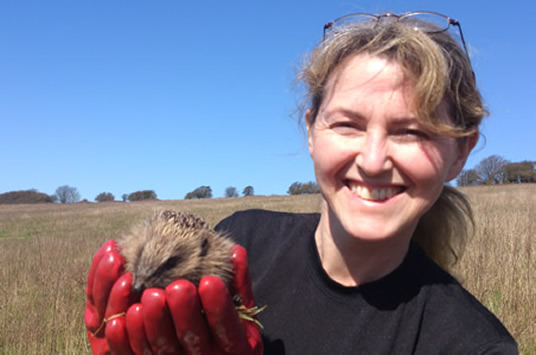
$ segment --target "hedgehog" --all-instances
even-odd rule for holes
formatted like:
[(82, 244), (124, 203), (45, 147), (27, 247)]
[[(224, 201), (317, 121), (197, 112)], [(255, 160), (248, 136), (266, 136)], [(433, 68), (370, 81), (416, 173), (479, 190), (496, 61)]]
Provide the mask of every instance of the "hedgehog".
[(191, 214), (169, 210), (165, 210), (141, 224), (134, 227), (131, 232), (120, 239), (121, 252), (126, 260), (126, 271), (133, 274), (132, 290), (138, 295), (145, 289), (154, 287), (163, 288), (177, 279), (185, 279), (198, 286), (202, 276), (213, 275), (219, 277), (227, 286), (229, 290), (233, 274), (231, 260), (231, 249), (235, 244), (229, 237), (210, 228), (204, 220)]

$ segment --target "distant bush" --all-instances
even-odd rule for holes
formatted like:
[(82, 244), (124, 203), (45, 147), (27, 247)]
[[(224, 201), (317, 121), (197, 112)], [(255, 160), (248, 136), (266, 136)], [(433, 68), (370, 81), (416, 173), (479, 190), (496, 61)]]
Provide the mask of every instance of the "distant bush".
[(156, 193), (152, 190), (142, 190), (144, 191), (139, 191), (132, 193), (128, 195), (128, 200), (134, 202), (132, 201), (148, 200), (152, 200), (157, 199), (157, 197)]
[(186, 194), (185, 199), (197, 199), (208, 198), (212, 198), (212, 189), (208, 186), (201, 186)]
[(237, 190), (235, 187), (227, 187), (225, 191), (225, 197), (230, 198), (240, 197), (239, 196)]
[(14, 191), (8, 192), (0, 194), (0, 204), (21, 204), (44, 203), (51, 203), (56, 200), (56, 196), (52, 195), (52, 196), (46, 195), (48, 194), (41, 193), (34, 189), (30, 189), (32, 190)]
[(253, 186), (249, 185), (245, 187), (242, 192), (243, 196), (253, 196), (254, 194), (254, 190)]
[(302, 183), (298, 182), (294, 182), (289, 188), (287, 192), (290, 195), (312, 194), (313, 194), (321, 192), (320, 191), (316, 182), (311, 181), (311, 182)]
[(100, 202), (110, 201), (114, 201), (115, 197), (112, 193), (107, 192), (103, 192), (96, 196), (95, 201)]
[(512, 183), (529, 183), (536, 182), (536, 161), (523, 161), (519, 162), (510, 163), (506, 164), (504, 168), (507, 182)]

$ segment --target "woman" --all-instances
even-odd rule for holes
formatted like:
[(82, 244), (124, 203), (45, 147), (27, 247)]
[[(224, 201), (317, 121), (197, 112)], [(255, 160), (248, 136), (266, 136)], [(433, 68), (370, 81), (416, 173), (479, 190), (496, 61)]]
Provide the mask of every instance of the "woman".
[[(207, 316), (211, 337), (206, 326), (199, 332), (213, 353), (234, 345), (241, 348), (234, 353), (262, 352), (278, 354), (413, 353), (517, 353), (516, 343), (498, 320), (445, 271), (459, 257), (472, 222), (470, 208), (463, 196), (444, 184), (457, 176), (478, 139), (478, 127), (485, 113), (467, 54), (447, 32), (448, 28), (457, 26), (465, 47), (458, 22), (436, 13), (420, 12), (400, 16), (356, 14), (346, 16), (326, 25), (323, 41), (312, 54), (301, 75), (308, 93), (305, 117), (310, 151), (323, 201), (320, 214), (292, 214), (257, 211), (240, 212), (222, 221), (216, 228), (227, 231), (247, 250), (256, 303), (270, 307), (257, 317), (265, 327), (261, 342), (256, 328), (249, 322), (238, 324), (234, 313), (221, 319), (214, 315), (221, 309), (231, 309), (228, 295), (210, 303), (219, 293), (206, 291), (201, 284), (198, 293)], [(176, 328), (177, 336), (161, 336), (161, 343), (181, 343), (175, 349), (188, 347), (184, 330), (184, 307), (175, 306), (173, 291), (168, 290), (154, 301), (140, 302), (148, 314), (170, 311), (175, 324), (168, 322), (166, 328)], [(242, 248), (234, 279), (248, 303), (252, 303)], [(150, 317), (139, 311), (144, 321), (126, 320), (126, 329), (147, 329), (162, 323), (163, 316)], [(91, 317), (95, 302), (87, 302), (86, 323), (93, 334), (102, 316)], [(102, 279), (94, 267), (90, 273), (90, 283)], [(147, 339), (155, 351), (156, 338), (146, 334), (140, 339)], [(107, 314), (118, 314), (130, 304), (124, 299), (124, 305)], [(120, 275), (118, 271), (102, 284), (110, 285)], [(118, 331), (118, 343), (125, 342), (125, 332)], [(88, 300), (102, 293), (88, 290)], [(196, 319), (188, 327), (193, 329), (203, 321)], [(106, 337), (114, 327), (107, 322)], [(223, 328), (234, 337), (221, 336)], [(117, 299), (112, 292), (107, 305)]]

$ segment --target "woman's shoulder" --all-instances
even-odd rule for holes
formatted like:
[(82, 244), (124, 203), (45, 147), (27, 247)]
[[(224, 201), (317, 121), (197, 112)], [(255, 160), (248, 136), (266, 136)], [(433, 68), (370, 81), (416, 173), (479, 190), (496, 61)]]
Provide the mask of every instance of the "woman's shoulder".
[(299, 220), (312, 218), (316, 219), (320, 218), (318, 213), (300, 213), (280, 211), (269, 210), (263, 209), (248, 209), (246, 210), (240, 210), (235, 212), (221, 221), (222, 222), (229, 220), (240, 220), (241, 222), (249, 220), (279, 219), (280, 220)]
[(422, 312), (421, 344), (434, 344), (437, 348), (450, 347), (466, 350), (475, 345), (479, 346), (475, 351), (479, 353), (487, 353), (495, 349), (503, 349), (505, 353), (516, 353), (516, 342), (498, 318), (460, 283), (452, 276), (426, 257), (423, 251), (414, 247), (412, 252), (415, 263), (412, 268), (413, 281), (421, 285), (422, 289), (414, 301), (419, 304), (418, 307)]
[(218, 223), (215, 228), (217, 230), (227, 232), (235, 236), (246, 233), (249, 234), (262, 235), (268, 233), (276, 234), (289, 233), (296, 229), (312, 227), (315, 229), (319, 219), (319, 214), (313, 213), (294, 213), (275, 211), (260, 209), (250, 209), (248, 210), (238, 211), (227, 217)]
[(252, 277), (258, 281), (259, 275), (266, 274), (268, 265), (273, 265), (273, 260), (277, 259), (284, 263), (288, 262), (290, 266), (296, 260), (301, 260), (306, 252), (309, 239), (313, 236), (320, 216), (315, 214), (289, 213), (256, 209), (236, 212), (224, 219), (214, 229), (226, 234), (237, 243), (245, 248), (250, 261), (249, 266)]

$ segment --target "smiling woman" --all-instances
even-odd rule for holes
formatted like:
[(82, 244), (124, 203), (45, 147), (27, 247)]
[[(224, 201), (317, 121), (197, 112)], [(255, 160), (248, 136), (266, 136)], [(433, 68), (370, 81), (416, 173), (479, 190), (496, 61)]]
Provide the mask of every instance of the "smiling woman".
[[(376, 280), (390, 272), (401, 263), (406, 254), (409, 242), (420, 219), (437, 200), (445, 183), (458, 175), (470, 150), (467, 142), (429, 132), (419, 121), (412, 106), (414, 96), (412, 83), (407, 79), (400, 65), (379, 57), (362, 54), (353, 56), (344, 61), (326, 84), (325, 96), (314, 123), (309, 111), (307, 115), (307, 124), (309, 135), (309, 148), (314, 163), (317, 180), (326, 202), (316, 237), (317, 243), (325, 246), (324, 257), (330, 259), (327, 255), (332, 251), (328, 246), (334, 237), (340, 239), (336, 243), (350, 246), (346, 249), (353, 257), (357, 255), (352, 245), (376, 241), (384, 244), (375, 255), (388, 262), (378, 263), (372, 260), (370, 268), (350, 268), (333, 266), (334, 271), (326, 270), (333, 279), (345, 285), (352, 286)], [(444, 104), (440, 113), (444, 122), (449, 120)], [(330, 232), (334, 225), (342, 232), (334, 234)]]
[[(391, 86), (396, 87), (398, 97), (388, 103), (389, 97), (367, 104), (377, 110), (384, 105), (391, 105), (398, 100), (398, 106), (407, 112), (397, 112), (403, 116), (394, 117), (389, 128), (390, 147), (396, 150), (398, 157), (407, 157), (409, 143), (418, 139), (421, 152), (431, 164), (438, 164), (430, 147), (442, 142), (439, 146), (453, 144), (453, 138), (457, 138), (457, 161), (450, 174), (440, 181), (441, 185), (455, 177), (462, 168), (469, 153), (478, 140), (478, 127), (486, 113), (465, 48), (465, 43), (459, 22), (443, 15), (431, 12), (415, 12), (399, 16), (392, 14), (373, 15), (367, 14), (350, 14), (325, 25), (324, 41), (312, 54), (311, 59), (303, 69), (301, 77), (308, 91), (307, 98), (308, 104), (307, 123), (311, 128), (319, 116), (319, 110), (333, 109), (333, 91), (358, 62), (354, 57), (360, 55), (378, 59), (370, 65), (368, 77), (361, 80), (361, 91), (346, 87), (345, 99), (350, 101), (361, 97), (361, 103), (367, 100), (362, 98), (363, 90), (376, 76), (389, 70), (397, 75)], [(453, 266), (461, 255), (472, 226), (472, 215), (470, 207), (465, 198), (453, 188), (441, 186), (441, 193), (432, 204), (429, 212), (421, 215), (411, 239), (418, 242), (431, 258), (446, 269)], [(455, 26), (459, 31), (463, 46), (459, 45), (446, 31)], [(360, 114), (347, 105), (338, 109), (349, 111), (351, 117)], [(364, 129), (369, 117), (363, 114), (359, 121)], [(361, 159), (371, 154), (357, 155), (357, 159)], [(383, 147), (371, 141), (371, 147)], [(413, 160), (410, 164), (422, 163), (422, 160)], [(381, 85), (377, 79), (371, 85)], [(354, 76), (362, 74), (353, 70)], [(359, 190), (366, 190), (360, 184)]]
[[(459, 174), (478, 139), (480, 122), (486, 113), (479, 93), (458, 22), (440, 14), (419, 12), (399, 16), (391, 14), (378, 15), (352, 14), (326, 25), (324, 39), (312, 53), (300, 76), (307, 91), (305, 117), (310, 153), (323, 199), (320, 215), (281, 214), (262, 211), (246, 211), (223, 220), (217, 228), (226, 230), (248, 250), (256, 302), (269, 305), (269, 310), (258, 317), (265, 326), (263, 337), (267, 354), (297, 353), (317, 354), (334, 353), (517, 353), (516, 344), (502, 324), (446, 271), (461, 255), (467, 236), (471, 234), (472, 216), (469, 203), (459, 191), (444, 185)], [(458, 27), (462, 40), (462, 47), (446, 32), (451, 27)]]
[[(250, 263), (242, 256), (234, 265), (234, 283), (246, 300), (269, 307), (257, 317), (264, 326), (261, 344), (258, 330), (247, 323), (241, 325), (228, 295), (202, 287), (179, 285), (187, 291), (145, 292), (141, 300), (142, 311), (129, 307), (125, 324), (126, 330), (139, 329), (140, 321), (130, 321), (128, 314), (136, 313), (146, 330), (165, 325), (160, 336), (146, 335), (153, 351), (166, 349), (166, 344), (184, 348), (187, 352), (200, 353), (190, 339), (205, 339), (206, 351), (240, 354), (264, 352), (268, 354), (372, 354), (447, 353), (451, 354), (517, 353), (516, 343), (498, 319), (461, 286), (446, 270), (461, 253), (472, 222), (470, 206), (462, 194), (444, 185), (459, 174), (478, 139), (478, 127), (485, 113), (468, 57), (447, 32), (449, 27), (461, 28), (458, 22), (440, 14), (420, 12), (401, 15), (385, 14), (381, 15), (353, 14), (328, 24), (323, 41), (312, 54), (301, 75), (308, 92), (305, 116), (310, 154), (323, 200), (320, 214), (295, 214), (256, 210), (238, 212), (220, 222), (215, 229), (225, 232), (247, 251)], [(210, 278), (204, 285), (217, 291), (219, 284)], [(117, 334), (118, 327), (107, 325), (105, 333)], [(145, 342), (143, 332), (135, 331), (135, 340)], [(243, 270), (249, 270), (253, 280), (252, 289)], [(98, 271), (89, 279), (97, 284), (101, 278)], [(112, 292), (109, 303), (114, 306), (118, 301)], [(207, 316), (206, 323), (201, 316), (201, 307)], [(172, 322), (160, 314), (171, 314)], [(197, 293), (203, 304), (192, 306), (198, 300)]]

